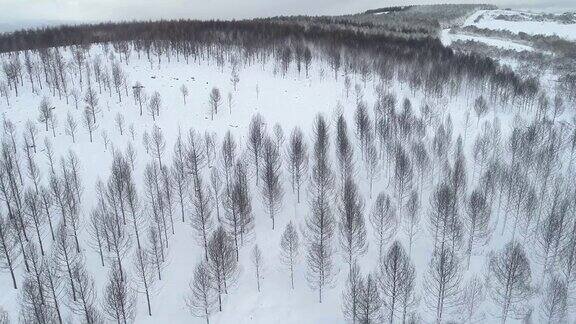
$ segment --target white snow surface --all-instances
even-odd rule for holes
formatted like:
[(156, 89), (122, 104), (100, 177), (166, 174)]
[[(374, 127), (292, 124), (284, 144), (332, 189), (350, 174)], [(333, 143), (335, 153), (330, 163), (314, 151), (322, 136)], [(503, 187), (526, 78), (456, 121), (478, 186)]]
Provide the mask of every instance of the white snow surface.
[[(156, 122), (146, 113), (141, 117), (133, 98), (123, 96), (121, 103), (115, 94), (101, 93), (100, 98), (99, 126), (93, 143), (89, 143), (87, 131), (80, 124), (76, 144), (64, 132), (64, 121), (69, 110), (80, 123), (82, 110), (75, 110), (72, 100), (68, 104), (47, 90), (34, 94), (26, 81), (17, 98), (12, 95), (10, 106), (0, 100), (0, 113), (15, 123), (20, 134), (27, 119), (37, 120), (38, 106), (43, 96), (51, 97), (59, 123), (55, 139), (39, 125), (40, 135), (39, 144), (45, 136), (53, 142), (57, 157), (72, 149), (80, 158), (84, 191), (81, 199), (84, 218), (95, 205), (95, 183), (98, 178), (107, 179), (111, 162), (111, 148), (105, 149), (100, 132), (105, 130), (116, 148), (123, 150), (131, 140), (138, 153), (135, 172), (139, 195), (143, 201), (142, 176), (146, 163), (152, 160), (143, 147), (142, 135), (145, 130), (150, 132), (154, 124), (160, 127), (166, 139), (165, 161), (169, 161), (179, 129), (185, 134), (190, 129), (215, 131), (218, 135), (218, 152), (223, 134), (229, 129), (234, 135), (241, 151), (245, 149), (247, 129), (251, 115), (261, 113), (271, 134), (274, 123), (280, 123), (287, 138), (294, 125), (304, 130), (310, 148), (312, 141), (312, 122), (319, 112), (331, 122), (330, 132), (334, 133), (335, 107), (341, 102), (350, 136), (354, 137), (355, 84), (359, 84), (370, 108), (374, 103), (379, 80), (371, 77), (365, 85), (358, 75), (351, 75), (353, 86), (347, 98), (342, 73), (336, 78), (326, 62), (314, 60), (308, 78), (292, 65), (286, 76), (281, 76), (275, 63), (241, 65), (239, 89), (234, 92), (230, 79), (230, 64), (220, 69), (214, 61), (200, 60), (186, 64), (181, 57), (178, 63), (173, 56), (170, 63), (164, 56), (160, 67), (151, 66), (145, 58), (132, 53), (129, 64), (122, 63), (131, 85), (140, 80), (148, 94), (158, 90), (162, 97), (162, 108)], [(306, 267), (303, 244), (296, 270), (295, 289), (291, 291), (288, 271), (279, 263), (279, 240), (285, 225), (291, 220), (301, 229), (309, 212), (305, 188), (301, 204), (297, 204), (289, 186), (289, 175), (283, 165), (283, 208), (276, 221), (277, 228), (273, 231), (253, 179), (250, 187), (256, 225), (254, 239), (242, 248), (240, 258), (241, 272), (239, 281), (224, 298), (223, 311), (214, 313), (210, 323), (345, 323), (341, 308), (341, 296), (348, 268), (339, 253), (335, 254), (335, 262), (340, 270), (331, 288), (325, 291), (322, 303), (318, 303), (317, 293), (308, 287), (305, 277)], [(195, 266), (204, 256), (188, 223), (182, 223), (175, 211), (176, 231), (170, 238), (169, 262), (152, 296), (152, 316), (147, 316), (145, 297), (138, 295), (136, 323), (204, 323), (205, 319), (192, 317), (186, 308), (184, 300)], [(463, 133), (466, 107), (472, 106), (475, 95), (471, 93), (440, 99), (425, 98), (422, 92), (412, 93), (406, 85), (395, 80), (386, 88), (396, 94), (400, 102), (409, 97), (416, 112), (425, 101), (435, 106), (440, 117), (450, 111), (455, 130), (454, 138)], [(424, 277), (432, 250), (427, 231), (428, 190), (424, 190), (420, 227), (411, 256), (416, 266), (418, 295), (422, 298)], [(374, 186), (374, 193), (370, 199), (364, 169), (357, 155), (357, 180), (365, 198), (365, 217), (369, 238), (374, 237), (367, 217), (377, 194), (382, 191), (394, 195), (389, 175), (384, 172)], [(87, 247), (88, 233), (83, 226), (81, 246), (90, 272), (96, 280), (97, 293), (101, 297), (109, 269), (100, 265), (96, 252)], [(8, 311), (13, 321), (17, 322), (19, 291), (12, 289), (9, 273), (3, 271), (0, 275), (0, 306)], [(472, 257), (472, 263), (464, 278), (484, 273), (487, 252), (493, 249), (500, 249), (508, 241), (498, 233), (488, 246)], [(261, 293), (257, 293), (254, 271), (249, 260), (250, 251), (255, 242), (262, 248), (265, 262)], [(209, 93), (214, 85), (222, 90), (224, 105), (212, 121), (207, 110)], [(377, 263), (377, 245), (372, 243), (360, 262), (364, 273), (373, 271)], [(135, 141), (127, 131), (121, 136), (113, 123), (117, 111), (125, 116), (127, 126), (133, 124), (136, 131)], [(465, 149), (470, 155), (473, 139), (483, 123), (469, 122)], [(491, 321), (497, 312), (488, 297), (481, 310)], [(35, 155), (43, 175), (47, 174), (47, 159), (41, 150)], [(434, 317), (421, 301), (417, 309), (425, 321), (433, 321)], [(508, 134), (511, 115), (502, 113), (499, 117), (504, 127), (504, 135)], [(185, 105), (179, 90), (182, 83), (188, 87), (190, 94)], [(233, 106), (230, 114), (225, 99), (229, 92), (233, 93)], [(407, 245), (407, 237), (400, 227), (395, 237)], [(19, 265), (16, 271), (20, 285), (24, 274), (23, 265)], [(77, 322), (78, 317), (65, 310), (65, 317), (72, 323)], [(101, 55), (101, 48), (93, 46), (89, 56)], [(340, 250), (336, 232), (333, 243), (336, 250)], [(49, 245), (49, 235), (45, 228), (44, 241)], [(107, 57), (103, 55), (103, 61), (110, 65)], [(450, 318), (457, 318), (459, 314), (450, 314)]]
[[(514, 33), (524, 32), (530, 35), (543, 35), (550, 36), (554, 35), (569, 40), (576, 41), (576, 24), (565, 24), (554, 21), (535, 21), (531, 17), (538, 17), (538, 13), (532, 13), (523, 11), (511, 10), (505, 10), (498, 9), (494, 10), (479, 10), (467, 18), (462, 26), (475, 26), (479, 28), (485, 28), (495, 30), (507, 30)], [(518, 21), (509, 21), (495, 18), (500, 15), (524, 17)]]
[(449, 28), (442, 30), (440, 39), (445, 46), (450, 46), (453, 42), (458, 41), (474, 41), (482, 43), (487, 45), (496, 47), (504, 49), (508, 49), (518, 51), (534, 51), (533, 47), (523, 44), (509, 40), (502, 39), (475, 35), (471, 35), (464, 33), (451, 33)]

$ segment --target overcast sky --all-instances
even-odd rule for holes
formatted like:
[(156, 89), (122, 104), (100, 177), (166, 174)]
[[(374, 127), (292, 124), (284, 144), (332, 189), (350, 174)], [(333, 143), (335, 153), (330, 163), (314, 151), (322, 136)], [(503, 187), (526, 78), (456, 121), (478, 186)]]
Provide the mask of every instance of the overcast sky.
[[(24, 27), (28, 24), (50, 22), (72, 22), (147, 19), (172, 18), (215, 19), (224, 19), (262, 17), (281, 15), (308, 14), (313, 15), (355, 13), (369, 9), (395, 5), (442, 3), (451, 2), (444, 0), (329, 0), (0, 0), (0, 25), (18, 27)], [(500, 6), (542, 9), (564, 10), (576, 8), (576, 0), (487, 0), (482, 2), (495, 4)], [(470, 3), (470, 1), (453, 0), (454, 3)]]

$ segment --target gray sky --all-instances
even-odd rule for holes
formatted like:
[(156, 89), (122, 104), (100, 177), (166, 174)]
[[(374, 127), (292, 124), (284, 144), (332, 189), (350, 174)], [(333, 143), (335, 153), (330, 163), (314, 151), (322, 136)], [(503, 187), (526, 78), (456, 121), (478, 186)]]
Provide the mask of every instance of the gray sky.
[[(374, 8), (396, 5), (442, 3), (450, 2), (457, 3), (470, 3), (470, 1), (450, 0), (352, 0), (0, 0), (0, 25), (4, 25), (4, 30), (50, 22), (72, 22), (170, 18), (215, 19), (224, 19), (262, 17), (281, 15), (306, 14), (314, 15), (321, 14), (337, 14), (354, 13)], [(576, 0), (487, 0), (482, 2), (495, 4), (501, 6), (509, 6), (525, 8), (563, 10), (576, 8)]]

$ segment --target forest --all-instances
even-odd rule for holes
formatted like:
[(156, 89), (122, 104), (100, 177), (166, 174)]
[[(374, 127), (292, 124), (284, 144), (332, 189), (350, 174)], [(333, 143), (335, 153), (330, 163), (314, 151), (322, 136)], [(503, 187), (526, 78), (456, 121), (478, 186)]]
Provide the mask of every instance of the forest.
[(520, 75), (488, 58), (445, 48), (436, 37), (408, 37), (381, 31), (370, 23), (327, 18), (279, 17), (240, 21), (150, 21), (54, 27), (0, 35), (0, 104), (2, 136), (0, 151), (0, 311), (0, 323), (225, 323), (229, 322), (336, 323), (565, 323), (576, 319), (574, 305), (576, 274), (576, 190), (574, 183), (576, 78), (568, 76), (553, 85)]

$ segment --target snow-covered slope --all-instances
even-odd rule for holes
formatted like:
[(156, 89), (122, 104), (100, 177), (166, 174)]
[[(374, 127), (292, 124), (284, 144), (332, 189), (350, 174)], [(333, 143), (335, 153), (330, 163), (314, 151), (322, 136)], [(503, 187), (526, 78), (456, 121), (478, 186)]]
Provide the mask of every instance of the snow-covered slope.
[(495, 30), (506, 30), (514, 33), (518, 33), (522, 32), (531, 35), (543, 35), (550, 36), (555, 35), (561, 38), (576, 41), (576, 22), (571, 22), (563, 23), (557, 20), (543, 18), (543, 14), (512, 10), (502, 10), (480, 10), (468, 17), (462, 26), (475, 26), (479, 28), (485, 28)]
[[(80, 244), (89, 272), (95, 278), (97, 295), (103, 296), (111, 260), (102, 268), (97, 252), (89, 247), (88, 215), (96, 205), (96, 181), (108, 179), (113, 147), (124, 152), (129, 142), (135, 145), (137, 156), (134, 172), (138, 194), (145, 207), (143, 176), (146, 163), (154, 163), (155, 157), (148, 154), (142, 139), (145, 132), (151, 133), (154, 126), (159, 127), (165, 139), (164, 162), (170, 164), (174, 146), (180, 130), (185, 139), (189, 129), (216, 133), (218, 153), (225, 133), (230, 130), (238, 144), (238, 153), (246, 150), (248, 126), (253, 115), (260, 113), (266, 124), (267, 133), (273, 136), (273, 126), (278, 123), (282, 128), (286, 142), (292, 129), (297, 126), (303, 130), (308, 147), (312, 147), (314, 117), (321, 113), (328, 121), (330, 128), (331, 155), (334, 160), (335, 118), (341, 113), (345, 116), (355, 152), (356, 178), (365, 204), (364, 217), (370, 242), (366, 253), (358, 259), (365, 274), (375, 271), (379, 260), (374, 230), (367, 217), (379, 192), (395, 197), (392, 158), (387, 154), (378, 164), (379, 177), (371, 194), (355, 131), (354, 119), (357, 103), (365, 100), (370, 116), (380, 93), (394, 93), (397, 119), (405, 108), (420, 118), (429, 113), (423, 133), (410, 135), (421, 139), (428, 151), (432, 153), (435, 130), (443, 124), (449, 129), (453, 147), (460, 136), (467, 161), (469, 192), (478, 186), (480, 174), (472, 153), (476, 136), (490, 127), (482, 124), (500, 120), (504, 142), (510, 134), (518, 107), (491, 103), (489, 113), (476, 119), (472, 107), (481, 90), (472, 88), (437, 98), (420, 91), (413, 91), (395, 76), (387, 84), (370, 75), (345, 74), (341, 69), (336, 75), (325, 60), (314, 59), (309, 70), (299, 72), (292, 63), (284, 76), (280, 64), (274, 60), (239, 64), (239, 86), (235, 91), (231, 82), (232, 66), (228, 60), (220, 62), (208, 56), (186, 63), (182, 57), (162, 58), (160, 65), (153, 57), (150, 63), (143, 54), (132, 53), (128, 62), (120, 62), (117, 52), (104, 53), (100, 46), (92, 46), (87, 61), (100, 57), (107, 70), (117, 61), (127, 76), (127, 89), (122, 88), (119, 98), (113, 87), (99, 92), (98, 128), (92, 142), (81, 123), (84, 103), (77, 110), (71, 98), (67, 101), (45, 87), (34, 92), (25, 79), (18, 96), (11, 95), (9, 104), (0, 101), (1, 116), (15, 124), (19, 137), (24, 132), (25, 122), (38, 120), (38, 107), (43, 97), (49, 97), (58, 122), (53, 135), (38, 122), (40, 144), (46, 137), (53, 145), (57, 159), (71, 150), (79, 157), (83, 185)], [(336, 276), (324, 293), (322, 303), (318, 303), (318, 292), (309, 288), (306, 278), (306, 259), (303, 244), (295, 274), (295, 290), (290, 289), (289, 272), (279, 263), (279, 240), (288, 221), (294, 222), (299, 230), (305, 230), (305, 219), (310, 215), (309, 192), (304, 188), (302, 201), (298, 204), (290, 186), (290, 178), (285, 163), (282, 168), (281, 184), (285, 193), (281, 211), (276, 217), (276, 230), (271, 230), (271, 223), (252, 172), (249, 184), (255, 221), (254, 237), (241, 248), (239, 280), (224, 297), (223, 311), (212, 314), (210, 323), (343, 323), (342, 294), (348, 272), (342, 253), (335, 253)], [(193, 317), (187, 310), (185, 300), (196, 264), (203, 259), (203, 251), (189, 224), (190, 204), (187, 200), (187, 215), (184, 223), (174, 208), (175, 234), (169, 234), (168, 261), (163, 273), (163, 279), (156, 284), (152, 296), (152, 316), (148, 316), (144, 294), (138, 294), (136, 323), (204, 323), (205, 319)], [(416, 268), (416, 290), (415, 317), (431, 323), (436, 316), (423, 301), (427, 286), (425, 279), (434, 244), (428, 228), (431, 190), (441, 181), (442, 165), (428, 170), (420, 198), (419, 227), (410, 256)], [(476, 275), (483, 277), (488, 254), (492, 250), (501, 250), (510, 238), (511, 225), (500, 232), (502, 215), (509, 213), (495, 208), (490, 225), (493, 237), (486, 245), (474, 250), (469, 269), (462, 263), (463, 282)], [(140, 81), (148, 96), (157, 90), (162, 99), (159, 116), (154, 118), (145, 110), (142, 116), (128, 88)], [(3, 271), (0, 275), (0, 304), (16, 323), (18, 317), (20, 290), (12, 289), (10, 275)], [(257, 292), (255, 272), (250, 260), (251, 248), (257, 243), (263, 251), (264, 265), (261, 292)], [(479, 307), (478, 320), (488, 322), (496, 320), (500, 309), (488, 298)], [(34, 158), (40, 169), (43, 182), (47, 181), (49, 168), (43, 145), (39, 144)], [(211, 118), (208, 101), (213, 87), (219, 87), (223, 100), (218, 113)], [(86, 78), (81, 86), (77, 74), (84, 73), (69, 63), (66, 77), (73, 81), (68, 86), (86, 92)], [(392, 236), (408, 247), (405, 213), (399, 213), (399, 226)], [(79, 123), (75, 144), (65, 132), (67, 113)], [(65, 319), (72, 324), (83, 320), (64, 307)], [(114, 120), (119, 114), (125, 119), (125, 129), (121, 134)], [(206, 180), (211, 169), (220, 165), (214, 161), (201, 171)], [(131, 252), (126, 257), (127, 277), (132, 277)], [(24, 267), (21, 263), (16, 270), (18, 282), (23, 283)], [(190, 90), (185, 104), (180, 91), (182, 84)], [(338, 230), (332, 242), (335, 251), (340, 251)], [(43, 238), (50, 251), (51, 240), (45, 226)], [(455, 311), (444, 317), (459, 320), (464, 316)], [(540, 275), (540, 267), (533, 262), (534, 278)], [(70, 51), (62, 49), (66, 59), (70, 59)], [(333, 208), (334, 217), (338, 219), (335, 201)], [(421, 110), (427, 103), (432, 111)], [(451, 161), (453, 149), (446, 157)], [(337, 163), (330, 165), (335, 173)], [(392, 239), (386, 242), (386, 248), (392, 244)], [(92, 80), (92, 86), (97, 89), (96, 81)], [(63, 292), (62, 301), (68, 300)]]

